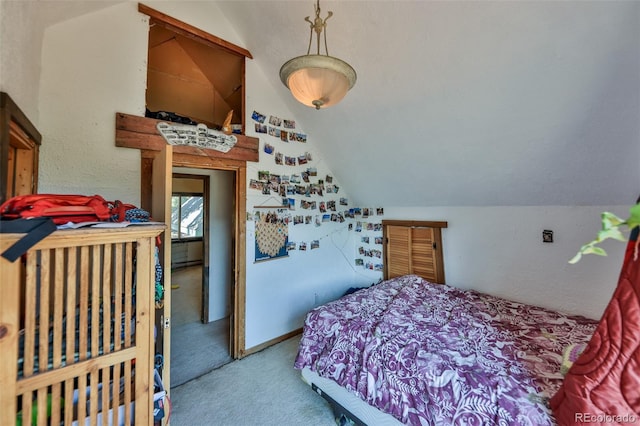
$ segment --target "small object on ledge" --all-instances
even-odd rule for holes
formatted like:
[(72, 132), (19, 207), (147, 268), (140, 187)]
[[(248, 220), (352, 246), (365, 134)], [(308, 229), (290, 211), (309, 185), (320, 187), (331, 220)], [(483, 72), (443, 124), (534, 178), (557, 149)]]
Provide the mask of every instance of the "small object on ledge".
[(230, 110), (227, 115), (225, 121), (223, 122), (222, 129), (221, 129), (224, 134), (229, 135), (232, 133), (231, 121), (232, 119), (233, 114), (233, 110)]

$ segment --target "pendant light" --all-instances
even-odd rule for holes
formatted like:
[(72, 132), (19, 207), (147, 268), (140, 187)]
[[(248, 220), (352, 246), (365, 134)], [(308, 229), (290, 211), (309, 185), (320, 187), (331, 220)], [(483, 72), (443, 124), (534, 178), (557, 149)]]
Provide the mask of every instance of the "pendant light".
[[(328, 54), (326, 38), (326, 22), (334, 14), (330, 11), (325, 19), (320, 18), (320, 11), (319, 0), (315, 6), (315, 18), (312, 23), (308, 15), (304, 20), (310, 24), (309, 48), (306, 55), (293, 58), (285, 63), (280, 70), (280, 78), (284, 85), (288, 87), (295, 99), (305, 105), (319, 109), (334, 105), (341, 101), (349, 90), (353, 87), (356, 81), (356, 72), (349, 64)], [(314, 30), (316, 34), (317, 54), (310, 54), (311, 45)], [(324, 31), (325, 55), (320, 54), (320, 37)]]

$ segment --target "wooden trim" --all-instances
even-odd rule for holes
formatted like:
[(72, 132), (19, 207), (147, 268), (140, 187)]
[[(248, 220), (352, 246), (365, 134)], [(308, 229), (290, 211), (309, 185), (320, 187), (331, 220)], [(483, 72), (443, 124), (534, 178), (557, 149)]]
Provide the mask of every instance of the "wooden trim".
[(236, 234), (234, 272), (236, 284), (232, 290), (233, 303), (235, 307), (233, 318), (233, 326), (236, 331), (233, 335), (231, 347), (231, 353), (234, 358), (240, 358), (244, 356), (246, 345), (246, 221), (246, 163), (236, 171), (236, 215), (235, 219), (236, 229)]
[[(25, 192), (15, 193), (17, 184), (28, 185), (29, 193), (37, 193), (39, 148), (41, 144), (42, 136), (20, 108), (18, 107), (7, 93), (0, 91), (0, 204), (15, 195), (23, 195)], [(8, 167), (12, 151), (16, 157), (19, 150), (11, 145), (12, 135), (19, 139), (24, 148), (31, 148), (25, 152), (32, 151), (33, 155), (29, 165), (30, 175), (24, 177), (17, 183), (14, 167)], [(7, 190), (11, 185), (11, 191)], [(12, 160), (17, 161), (17, 157)], [(26, 178), (30, 178), (27, 182)]]
[(395, 226), (418, 227), (441, 228), (448, 228), (448, 222), (444, 221), (427, 221), (405, 220), (382, 220), (382, 226), (389, 225)]
[(434, 232), (434, 239), (440, 243), (440, 245), (435, 251), (434, 260), (438, 278), (436, 282), (444, 284), (446, 282), (445, 277), (445, 273), (443, 253), (442, 240), (442, 228), (433, 228)]
[(10, 115), (12, 120), (16, 122), (34, 141), (38, 145), (40, 145), (42, 140), (42, 136), (36, 128), (23, 112), (13, 101), (8, 94), (4, 92), (0, 92), (0, 107), (3, 111), (7, 111)]
[(235, 360), (245, 356), (246, 292), (246, 176), (246, 162), (233, 160), (218, 159), (214, 161), (202, 161), (202, 158), (186, 154), (178, 154), (174, 151), (172, 163), (174, 167), (185, 167), (205, 169), (227, 170), (235, 172), (235, 205), (234, 220), (235, 224), (234, 241), (234, 272), (235, 282), (232, 292), (232, 301), (233, 311), (230, 325), (235, 331), (231, 334), (230, 345), (230, 353)]
[(278, 343), (280, 343), (302, 333), (303, 329), (301, 327), (290, 332), (270, 340), (261, 344), (248, 349), (243, 352), (242, 357), (256, 353)]
[[(211, 235), (209, 226), (205, 226), (203, 230), (202, 244), (203, 254), (201, 276), (202, 274), (202, 300), (204, 301), (201, 312), (201, 321), (206, 324), (209, 320), (209, 308), (211, 295), (209, 291), (210, 278), (210, 241)], [(203, 194), (202, 192), (204, 206), (203, 219), (203, 223), (210, 223), (211, 218), (210, 205), (210, 176), (201, 176), (187, 175), (191, 179), (197, 178), (203, 180)], [(179, 178), (180, 174), (179, 174), (172, 175)]]
[[(136, 116), (117, 112), (116, 117), (116, 129), (115, 146), (153, 151), (159, 151), (168, 144), (158, 131), (156, 125), (164, 120), (157, 120), (152, 118)], [(186, 154), (197, 157), (202, 157), (202, 160), (210, 162), (218, 160), (227, 160), (250, 161), (255, 162), (259, 161), (259, 138), (237, 134), (237, 144), (226, 153), (210, 149), (204, 149), (187, 146), (173, 145), (174, 154)]]
[[(59, 248), (93, 246), (92, 245), (134, 242), (139, 238), (144, 238), (155, 237), (165, 230), (165, 224), (150, 224), (137, 226), (133, 225), (122, 228), (88, 228), (57, 230), (31, 247), (30, 250), (38, 250)], [(13, 233), (2, 234), (2, 240), (7, 241), (13, 240), (14, 242), (20, 239), (25, 234)]]
[(150, 213), (152, 205), (152, 183), (153, 157), (147, 157), (143, 154), (149, 151), (141, 151), (141, 173), (140, 177), (141, 199), (141, 209), (142, 209)]
[(221, 48), (236, 55), (251, 59), (253, 58), (250, 52), (243, 48), (199, 29), (156, 10), (139, 2), (138, 7), (139, 12), (147, 15), (151, 18), (151, 22), (164, 27), (183, 36), (213, 47)]
[[(246, 210), (247, 167), (246, 161), (259, 161), (259, 139), (237, 134), (238, 140), (236, 146), (227, 153), (206, 149), (201, 149), (183, 146), (173, 146), (172, 166), (205, 169), (228, 170), (235, 172), (235, 198), (234, 273), (235, 281), (232, 293), (234, 310), (230, 324), (234, 329), (230, 343), (230, 354), (236, 359), (244, 357), (246, 353), (245, 347), (246, 319)], [(141, 199), (143, 206), (149, 202), (150, 196), (156, 189), (152, 188), (153, 157), (167, 145), (155, 127), (158, 120), (121, 113), (116, 113), (116, 146), (141, 149)]]

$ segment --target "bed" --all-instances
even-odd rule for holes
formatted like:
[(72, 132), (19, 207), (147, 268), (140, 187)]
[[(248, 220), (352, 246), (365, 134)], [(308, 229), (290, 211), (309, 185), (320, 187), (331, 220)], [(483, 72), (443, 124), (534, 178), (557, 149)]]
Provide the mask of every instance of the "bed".
[(546, 309), (444, 285), (431, 283), (415, 275), (406, 275), (385, 281), (316, 308), (307, 314), (295, 364), (308, 384), (330, 402), (339, 414), (344, 414), (357, 424), (466, 425), (554, 425), (555, 421), (548, 400), (559, 388), (562, 382), (561, 366), (563, 351), (572, 344), (589, 342), (598, 322), (579, 316), (569, 316)]

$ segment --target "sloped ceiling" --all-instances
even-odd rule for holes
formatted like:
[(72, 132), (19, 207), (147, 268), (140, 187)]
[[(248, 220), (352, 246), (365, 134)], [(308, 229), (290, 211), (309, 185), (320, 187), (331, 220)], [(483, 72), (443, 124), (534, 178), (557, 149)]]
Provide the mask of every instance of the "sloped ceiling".
[(219, 1), (217, 3), (275, 89), (287, 102), (298, 124), (307, 134), (355, 204), (375, 206), (594, 205), (631, 204), (640, 189), (640, 1), (321, 1), (323, 18), (329, 9), (335, 13), (328, 23), (327, 41), (330, 54), (349, 62), (358, 72), (358, 82), (339, 105), (319, 111), (297, 104), (279, 80), (279, 68), (287, 59), (306, 53), (310, 28), (303, 18), (314, 14), (314, 1)]

